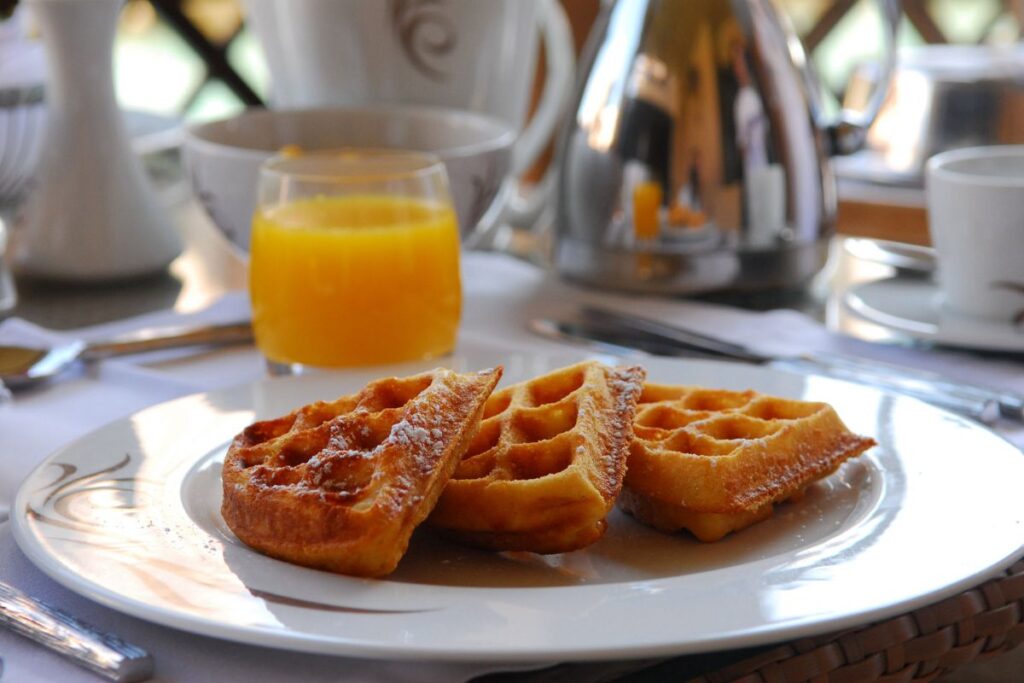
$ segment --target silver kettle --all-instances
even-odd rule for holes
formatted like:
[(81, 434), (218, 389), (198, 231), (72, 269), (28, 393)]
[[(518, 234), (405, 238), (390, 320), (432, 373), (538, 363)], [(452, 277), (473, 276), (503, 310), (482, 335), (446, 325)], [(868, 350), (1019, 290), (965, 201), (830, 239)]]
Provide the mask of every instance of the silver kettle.
[(881, 104), (893, 63), (895, 36), (900, 13), (899, 0), (880, 0), (888, 54), (878, 86), (862, 112), (844, 111), (832, 120), (823, 111), (816, 79), (798, 38), (772, 0), (619, 0), (605, 5), (592, 31), (582, 60), (574, 113), (563, 132), (558, 151), (559, 181), (553, 258), (558, 272), (570, 279), (611, 289), (672, 294), (799, 287), (822, 268), (835, 223), (836, 194), (829, 156), (858, 149)]

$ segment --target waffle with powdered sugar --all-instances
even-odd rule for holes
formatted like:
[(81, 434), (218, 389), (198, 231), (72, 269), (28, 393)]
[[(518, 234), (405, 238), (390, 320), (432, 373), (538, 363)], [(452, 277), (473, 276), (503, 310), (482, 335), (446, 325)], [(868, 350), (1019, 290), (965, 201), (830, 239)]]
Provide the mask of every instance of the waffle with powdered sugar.
[(253, 423), (233, 440), (223, 466), (223, 518), (241, 541), (270, 556), (303, 565), (359, 576), (381, 576), (392, 572), (404, 554), (414, 528), (426, 518), (479, 427), (485, 402), (501, 376), (501, 368), (466, 374), (440, 369), (410, 377), (375, 380), (356, 394), (332, 401), (311, 403), (283, 417)]

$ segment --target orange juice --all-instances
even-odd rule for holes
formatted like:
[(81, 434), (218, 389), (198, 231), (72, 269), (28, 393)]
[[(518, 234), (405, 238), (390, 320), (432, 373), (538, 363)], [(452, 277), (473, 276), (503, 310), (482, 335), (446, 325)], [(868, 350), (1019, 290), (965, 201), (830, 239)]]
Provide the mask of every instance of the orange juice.
[(660, 223), (659, 210), (663, 200), (662, 187), (655, 181), (644, 181), (636, 185), (633, 191), (633, 207), (634, 233), (637, 238), (646, 240), (657, 238), (660, 230)]
[(323, 366), (366, 365), (432, 357), (449, 352), (454, 345), (461, 304), (458, 231), (454, 211), (446, 204), (386, 195), (313, 197), (259, 210), (254, 218), (251, 242), (250, 284), (254, 330), (259, 348), (272, 361)]

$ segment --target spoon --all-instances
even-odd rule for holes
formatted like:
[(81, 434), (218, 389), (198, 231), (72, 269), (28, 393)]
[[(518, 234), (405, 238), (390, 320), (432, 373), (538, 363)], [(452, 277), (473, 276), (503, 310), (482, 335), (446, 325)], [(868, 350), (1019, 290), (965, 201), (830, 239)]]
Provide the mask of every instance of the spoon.
[(106, 341), (94, 342), (73, 341), (50, 348), (0, 345), (0, 385), (13, 390), (26, 389), (54, 377), (80, 361), (88, 362), (124, 355), (191, 346), (216, 346), (251, 342), (253, 338), (250, 322), (246, 322), (192, 327), (146, 329)]

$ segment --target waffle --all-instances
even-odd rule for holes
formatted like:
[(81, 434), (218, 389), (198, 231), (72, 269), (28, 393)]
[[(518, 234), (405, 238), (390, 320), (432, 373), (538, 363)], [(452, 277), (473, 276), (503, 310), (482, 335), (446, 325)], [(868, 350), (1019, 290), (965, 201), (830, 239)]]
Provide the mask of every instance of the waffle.
[(477, 430), (485, 402), (501, 375), (501, 368), (469, 375), (440, 369), (410, 377), (375, 380), (355, 395), (305, 406), (284, 417), (253, 423), (233, 440), (223, 466), (223, 518), (242, 541), (265, 554), (294, 563), (357, 576), (381, 576), (392, 572), (405, 552), (413, 529), (427, 516)]
[(876, 444), (872, 439), (851, 434), (830, 405), (761, 395), (753, 391), (736, 392), (721, 390), (648, 384), (642, 393), (636, 416), (625, 484), (618, 504), (645, 524), (670, 533), (685, 528), (702, 541), (714, 541), (772, 515), (773, 504), (798, 496), (808, 485), (834, 471), (843, 462)]
[(480, 430), (439, 500), (428, 522), (465, 543), (490, 549), (558, 553), (582, 548), (601, 537), (606, 527), (605, 518), (621, 488), (636, 401), (646, 372), (640, 367), (613, 369), (596, 362), (584, 362), (495, 392), (486, 403)]

